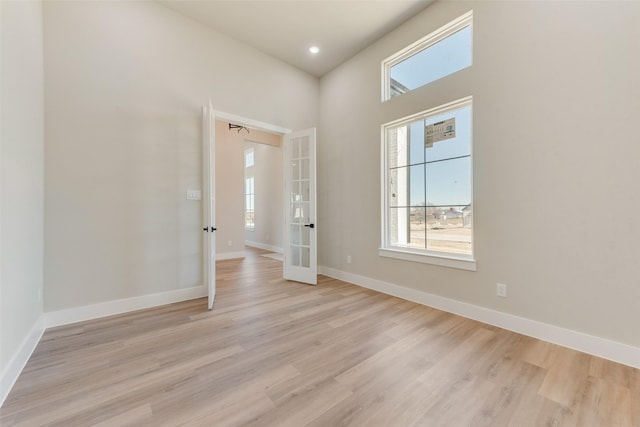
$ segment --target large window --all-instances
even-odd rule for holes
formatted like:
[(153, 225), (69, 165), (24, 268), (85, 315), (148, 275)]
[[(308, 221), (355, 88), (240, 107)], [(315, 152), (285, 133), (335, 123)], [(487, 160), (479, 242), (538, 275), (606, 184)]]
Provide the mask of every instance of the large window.
[(382, 62), (383, 86), (382, 100), (384, 101), (410, 91), (468, 67), (472, 65), (472, 10), (464, 15), (435, 31), (386, 59)]
[(384, 216), (381, 255), (474, 270), (473, 249), (472, 168), (472, 98), (466, 98), (383, 125), (383, 168), (384, 172), (383, 211)]

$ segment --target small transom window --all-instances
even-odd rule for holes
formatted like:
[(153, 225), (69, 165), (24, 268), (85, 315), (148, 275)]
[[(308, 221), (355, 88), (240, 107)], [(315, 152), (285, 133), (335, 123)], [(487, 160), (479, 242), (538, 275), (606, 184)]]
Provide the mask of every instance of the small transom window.
[(442, 27), (388, 58), (382, 62), (383, 89), (382, 100), (385, 101), (410, 91), (468, 67), (472, 65), (472, 10), (464, 15)]

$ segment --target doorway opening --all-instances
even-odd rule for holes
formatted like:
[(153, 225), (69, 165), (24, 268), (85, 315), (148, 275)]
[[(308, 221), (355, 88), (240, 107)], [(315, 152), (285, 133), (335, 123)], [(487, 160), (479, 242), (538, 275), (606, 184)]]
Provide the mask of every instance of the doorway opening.
[(252, 135), (248, 135), (244, 142), (244, 210), (243, 214), (244, 226), (244, 242), (245, 246), (267, 250), (281, 255), (283, 251), (283, 232), (284, 214), (283, 187), (284, 189), (282, 158), (282, 137), (275, 135), (271, 138), (273, 142), (266, 143), (264, 139), (259, 139)]
[(245, 258), (245, 245), (281, 253), (284, 216), (282, 147), (283, 143), (283, 136), (276, 133), (254, 128), (240, 122), (220, 119), (216, 115), (215, 128), (216, 150), (216, 216), (218, 225), (217, 230), (216, 250), (217, 260)]
[[(316, 189), (315, 160), (316, 128), (292, 132), (287, 129), (212, 110), (210, 103), (209, 128), (213, 130), (209, 144), (214, 155), (204, 157), (213, 160), (214, 167), (209, 168), (204, 180), (213, 182), (211, 196), (217, 223), (210, 257), (206, 258), (211, 271), (217, 260), (245, 257), (245, 242), (277, 252), (283, 252), (283, 275), (284, 279), (317, 285)], [(261, 187), (262, 179), (258, 178), (259, 151), (264, 151), (270, 186)], [(252, 176), (244, 176), (249, 162), (254, 169)], [(215, 285), (209, 282), (210, 294), (215, 295)], [(264, 227), (260, 227), (261, 211), (265, 220)], [(244, 233), (253, 233), (251, 238)], [(273, 146), (279, 147), (274, 153)]]

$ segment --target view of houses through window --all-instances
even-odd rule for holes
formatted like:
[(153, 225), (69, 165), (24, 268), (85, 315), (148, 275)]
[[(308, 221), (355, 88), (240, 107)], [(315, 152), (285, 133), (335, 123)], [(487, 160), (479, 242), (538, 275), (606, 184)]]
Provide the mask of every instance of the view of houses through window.
[(386, 128), (386, 175), (387, 247), (409, 249), (427, 252), (437, 252), (472, 256), (472, 227), (473, 223), (471, 169), (471, 100), (467, 99), (444, 108), (424, 113)]

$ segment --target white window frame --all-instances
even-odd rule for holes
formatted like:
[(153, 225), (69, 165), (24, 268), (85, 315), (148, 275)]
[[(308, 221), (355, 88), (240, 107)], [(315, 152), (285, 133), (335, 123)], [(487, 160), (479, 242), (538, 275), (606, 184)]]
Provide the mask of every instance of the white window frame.
[[(382, 83), (382, 103), (391, 99), (391, 68), (412, 56), (426, 49), (468, 26), (473, 30), (473, 9), (463, 15), (436, 30), (403, 49), (395, 53), (382, 61), (381, 67)], [(471, 47), (473, 53), (473, 36), (472, 34)], [(473, 54), (472, 56), (472, 64), (473, 62)]]
[[(448, 253), (392, 246), (390, 241), (389, 216), (389, 171), (387, 141), (388, 130), (419, 120), (427, 116), (434, 116), (467, 107), (473, 108), (472, 98), (470, 96), (384, 124), (381, 127), (381, 166), (382, 170), (381, 177), (381, 246), (378, 251), (379, 256), (467, 270), (476, 271), (476, 265), (474, 245), (474, 236), (475, 232), (473, 220), (473, 214), (471, 220), (471, 255)], [(471, 178), (471, 205), (473, 206), (473, 113), (471, 119), (471, 135), (470, 148), (471, 168), (470, 172)]]

